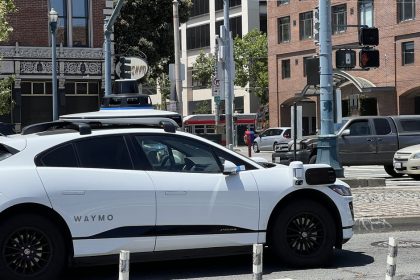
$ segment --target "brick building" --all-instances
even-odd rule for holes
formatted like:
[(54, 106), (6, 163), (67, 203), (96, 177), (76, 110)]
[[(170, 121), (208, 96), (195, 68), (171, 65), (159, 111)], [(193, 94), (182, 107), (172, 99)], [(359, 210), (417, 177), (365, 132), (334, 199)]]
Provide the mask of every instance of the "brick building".
[[(415, 50), (420, 43), (419, 5), (413, 0), (405, 0), (379, 1), (369, 0), (347, 1), (332, 0), (331, 4), (334, 81), (336, 88), (340, 88), (342, 93), (342, 104), (343, 116), (364, 115), (420, 114), (420, 60), (415, 58), (416, 54)], [(280, 1), (268, 1), (269, 66), (269, 94), (270, 102), (269, 106), (271, 126), (290, 125), (290, 106), (295, 102), (303, 106), (303, 127), (305, 133), (313, 133), (319, 123), (318, 105), (319, 101), (319, 91), (317, 87), (307, 86), (305, 60), (316, 55), (319, 51), (313, 40), (313, 11), (318, 5), (318, 1), (278, 0)], [(345, 25), (365, 25), (377, 27), (379, 31), (380, 68), (362, 71), (357, 65), (354, 70), (335, 70), (335, 48), (351, 45), (358, 45), (358, 28)], [(355, 63), (358, 64), (358, 55)]]
[(11, 116), (1, 116), (0, 121), (11, 122), (17, 124), (18, 128), (32, 123), (52, 120), (52, 102), (51, 37), (48, 15), (52, 7), (58, 12), (59, 16), (57, 35), (57, 67), (59, 106), (60, 114), (90, 111), (98, 109), (103, 86), (103, 76), (104, 62), (102, 46), (104, 37), (103, 32), (104, 18), (112, 12), (113, 0), (14, 0), (18, 12), (11, 15), (9, 21), (14, 30), (8, 42), (0, 44), (0, 78), (15, 75), (15, 81), (12, 92), (15, 103)]

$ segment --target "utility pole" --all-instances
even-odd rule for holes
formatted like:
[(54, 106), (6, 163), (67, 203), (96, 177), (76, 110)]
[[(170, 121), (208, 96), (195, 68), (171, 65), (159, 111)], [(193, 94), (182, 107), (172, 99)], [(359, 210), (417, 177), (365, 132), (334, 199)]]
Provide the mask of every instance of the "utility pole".
[[(182, 88), (182, 82), (180, 77), (181, 67), (180, 59), (179, 28), (179, 14), (178, 9), (179, 7), (178, 0), (173, 0), (173, 13), (174, 35), (174, 45), (175, 61), (174, 65), (175, 71), (175, 78), (176, 98), (177, 112), (183, 117), (183, 111)], [(175, 96), (171, 96), (171, 100), (175, 100)]]
[(118, 0), (114, 10), (109, 19), (105, 19), (104, 30), (104, 45), (105, 67), (105, 96), (111, 95), (112, 91), (112, 87), (111, 89), (112, 84), (111, 67), (112, 60), (111, 47), (111, 36), (113, 29), (113, 25), (120, 12), (122, 7), (124, 3), (124, 0)]
[(224, 71), (225, 83), (224, 87), (225, 91), (225, 113), (226, 135), (226, 147), (233, 149), (233, 102), (232, 79), (232, 68), (231, 66), (232, 60), (230, 48), (230, 39), (229, 12), (229, 0), (224, 0), (224, 20), (225, 32), (223, 40), (224, 44), (224, 58), (225, 56)]
[(334, 133), (333, 86), (332, 49), (331, 11), (331, 4), (330, 0), (319, 0), (319, 9), (320, 29), (319, 33), (320, 55), (320, 101), (321, 123), (321, 133), (319, 137), (317, 156), (317, 163), (324, 163), (329, 165), (335, 169), (337, 177), (344, 177), (343, 169), (338, 161), (337, 143), (337, 139)]

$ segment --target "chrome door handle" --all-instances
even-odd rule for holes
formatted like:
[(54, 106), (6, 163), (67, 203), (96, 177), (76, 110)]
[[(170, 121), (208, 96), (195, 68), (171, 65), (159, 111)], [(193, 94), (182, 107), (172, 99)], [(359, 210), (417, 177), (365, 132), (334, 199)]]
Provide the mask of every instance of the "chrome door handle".
[(368, 138), (367, 141), (369, 142), (373, 142), (375, 140), (373, 139)]

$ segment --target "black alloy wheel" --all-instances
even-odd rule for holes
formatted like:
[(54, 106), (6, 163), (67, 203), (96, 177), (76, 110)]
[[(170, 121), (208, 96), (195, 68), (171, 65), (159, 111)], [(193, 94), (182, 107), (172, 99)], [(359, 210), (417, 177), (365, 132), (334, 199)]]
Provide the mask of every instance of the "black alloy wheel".
[(13, 232), (6, 240), (4, 248), (3, 246), (2, 254), (9, 269), (17, 275), (28, 276), (36, 275), (43, 272), (51, 263), (52, 253), (52, 244), (50, 239), (41, 231), (35, 228), (23, 227)]
[(300, 267), (306, 267), (324, 265), (329, 262), (333, 253), (336, 235), (336, 225), (331, 215), (325, 207), (315, 201), (307, 200), (295, 201), (287, 205), (279, 214), (272, 230), (270, 239), (272, 248), (282, 261), (290, 265)]
[(59, 275), (65, 267), (68, 258), (67, 249), (64, 242), (63, 234), (52, 221), (42, 216), (33, 214), (18, 214), (0, 222), (0, 279), (15, 280), (51, 280), (60, 279)]

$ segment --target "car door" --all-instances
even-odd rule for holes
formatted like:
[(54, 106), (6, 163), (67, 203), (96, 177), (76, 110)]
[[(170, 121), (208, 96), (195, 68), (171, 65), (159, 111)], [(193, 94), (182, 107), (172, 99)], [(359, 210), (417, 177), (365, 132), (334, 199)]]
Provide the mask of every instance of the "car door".
[(395, 126), (391, 123), (389, 118), (374, 118), (373, 123), (375, 128), (377, 145), (377, 156), (376, 158), (377, 164), (384, 164), (391, 165), (393, 161), (394, 154), (398, 149), (398, 138), (396, 132)]
[(349, 125), (345, 128), (350, 131), (350, 135), (340, 135), (338, 140), (341, 163), (344, 165), (358, 165), (369, 164), (375, 161), (376, 153), (376, 139), (373, 134), (371, 124), (369, 119), (361, 119), (359, 120), (355, 120), (349, 123)]
[(272, 137), (273, 129), (268, 129), (262, 134), (261, 141), (261, 150), (265, 150), (270, 149), (270, 144), (272, 140)]
[(122, 249), (128, 249), (133, 252), (146, 252), (153, 251), (155, 242), (154, 230), (156, 215), (156, 206), (155, 191), (152, 181), (146, 172), (142, 170), (135, 170), (132, 161), (127, 144), (127, 137), (120, 135), (109, 136), (91, 137), (67, 143), (54, 148), (40, 155), (37, 159), (37, 170), (51, 201), (53, 208), (64, 218), (70, 229), (73, 239), (75, 256), (81, 256), (115, 254)]
[[(157, 235), (155, 251), (231, 246), (248, 245), (257, 241), (258, 233), (259, 201), (257, 186), (251, 172), (245, 171), (235, 175), (223, 175), (221, 168), (221, 161), (230, 156), (220, 151), (220, 157), (215, 155), (216, 148), (200, 141), (186, 137), (166, 134), (167, 135), (136, 135), (134, 142), (148, 156), (153, 168), (148, 172), (156, 187), (157, 210), (156, 231)], [(160, 147), (155, 159), (155, 147)], [(252, 170), (252, 165), (247, 167)]]

